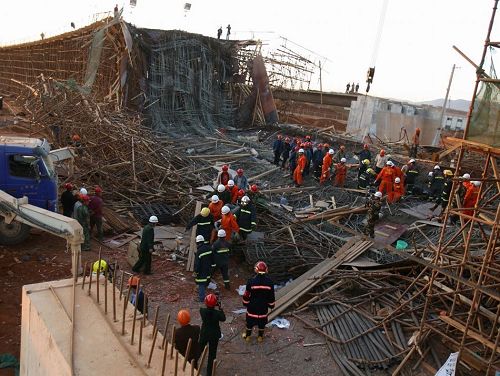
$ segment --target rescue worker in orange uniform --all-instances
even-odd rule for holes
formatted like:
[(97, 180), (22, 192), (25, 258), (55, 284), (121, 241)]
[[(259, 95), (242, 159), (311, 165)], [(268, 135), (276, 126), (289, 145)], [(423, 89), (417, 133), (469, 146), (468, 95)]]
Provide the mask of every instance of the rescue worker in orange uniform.
[(392, 162), (391, 161), (387, 161), (385, 166), (379, 173), (376, 179), (376, 183), (380, 182), (379, 191), (383, 193), (388, 193), (386, 194), (390, 195), (392, 191), (393, 182), (395, 177), (394, 174), (394, 170), (392, 166)]
[(214, 221), (217, 221), (221, 219), (221, 210), (224, 205), (224, 204), (219, 198), (217, 195), (213, 195), (211, 199), (211, 201), (208, 207), (214, 219)]
[(297, 165), (294, 171), (294, 181), (297, 187), (301, 186), (303, 183), (303, 176), (304, 170), (307, 164), (307, 159), (305, 155), (304, 154), (304, 149), (300, 148), (302, 149), (299, 149), (298, 154)]
[[(465, 195), (463, 203), (463, 207), (466, 208), (474, 208), (478, 200), (479, 196), (479, 191), (481, 183), (478, 181), (472, 181)], [(474, 211), (472, 210), (465, 210), (463, 213), (470, 216), (473, 216)]]
[(399, 177), (396, 177), (394, 181), (393, 188), (392, 192), (389, 194), (388, 201), (391, 203), (399, 201), (404, 194), (405, 193), (404, 189), (404, 185)]
[(462, 176), (463, 181), (461, 185), (460, 185), (458, 189), (458, 193), (459, 197), (463, 200), (467, 191), (468, 191), (472, 184), (470, 180), (471, 178), (470, 174), (466, 173)]
[(225, 240), (227, 241), (231, 241), (232, 236), (233, 232), (237, 234), (239, 233), (240, 229), (240, 228), (237, 223), (237, 221), (235, 217), (228, 206), (223, 206), (221, 210), (222, 216), (219, 229), (220, 228), (225, 230), (226, 234)]
[(401, 168), (395, 165), (394, 162), (391, 161), (393, 169), (394, 169), (395, 178), (399, 178), (402, 185), (404, 186), (404, 173), (403, 173)]
[(323, 159), (321, 175), (320, 180), (320, 184), (322, 184), (326, 181), (330, 179), (330, 170), (332, 163), (333, 159), (334, 151), (333, 149), (329, 149), (329, 150), (326, 154)]
[(335, 186), (340, 187), (344, 187), (346, 175), (347, 173), (346, 159), (345, 158), (341, 158), (339, 164), (338, 162), (335, 166)]
[(230, 203), (232, 204), (236, 204), (238, 198), (238, 194), (239, 188), (235, 183), (233, 180), (229, 180), (226, 190), (228, 190), (230, 194)]

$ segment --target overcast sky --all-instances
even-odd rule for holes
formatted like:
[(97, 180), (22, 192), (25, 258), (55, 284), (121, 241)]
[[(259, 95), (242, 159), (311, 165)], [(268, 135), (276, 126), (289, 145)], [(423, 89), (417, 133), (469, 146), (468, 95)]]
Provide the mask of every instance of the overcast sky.
[[(230, 22), (233, 38), (249, 38), (252, 34), (272, 45), (277, 45), (280, 35), (324, 57), (323, 90), (328, 91), (344, 91), (347, 82), (359, 82), (364, 91), (367, 67), (372, 63), (383, 0), (310, 0), (306, 1), (262, 0), (187, 0), (191, 5), (191, 11), (184, 12), (185, 0), (137, 0), (137, 7), (131, 8), (128, 1), (117, 2), (124, 10), (124, 18), (140, 27), (183, 30), (215, 36), (219, 26), (226, 27)], [(451, 48), (455, 44), (477, 63), (480, 57), (494, 0), (389, 0), (376, 61), (376, 75), (370, 94), (386, 97), (418, 101), (444, 97), (452, 65), (456, 64), (461, 68), (456, 71), (450, 94), (451, 99), (471, 99), (475, 75), (474, 69)], [(37, 39), (42, 31), (48, 36), (70, 30), (69, 22), (74, 21), (78, 27), (91, 22), (94, 14), (111, 10), (117, 1), (101, 0), (2, 0), (0, 4), (0, 44)], [(499, 28), (495, 27), (491, 39), (497, 41)], [(287, 44), (293, 49), (305, 54), (306, 50)], [(315, 87), (320, 87), (316, 76), (311, 84)]]

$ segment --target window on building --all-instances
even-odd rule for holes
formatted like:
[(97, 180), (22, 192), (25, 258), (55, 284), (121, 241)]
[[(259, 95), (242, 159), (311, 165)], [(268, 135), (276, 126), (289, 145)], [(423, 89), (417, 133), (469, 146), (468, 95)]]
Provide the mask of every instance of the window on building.
[(15, 155), (11, 155), (9, 158), (9, 172), (11, 176), (17, 177), (30, 178), (34, 179), (38, 177), (37, 176), (36, 165), (37, 161), (36, 157), (30, 156)]
[(457, 119), (456, 126), (457, 128), (462, 129), (463, 129), (463, 119)]

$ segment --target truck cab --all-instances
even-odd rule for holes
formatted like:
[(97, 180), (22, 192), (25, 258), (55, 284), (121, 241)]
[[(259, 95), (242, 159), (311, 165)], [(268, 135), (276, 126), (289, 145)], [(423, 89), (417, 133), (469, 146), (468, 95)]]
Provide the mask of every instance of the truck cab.
[[(0, 189), (16, 198), (27, 197), (30, 204), (51, 211), (57, 211), (57, 177), (52, 160), (49, 155), (50, 151), (50, 146), (47, 140), (34, 138), (12, 136), (0, 136)], [(0, 243), (7, 244), (15, 244), (6, 238), (15, 238), (17, 243), (22, 234), (23, 239), (29, 235), (29, 226), (14, 222), (6, 224), (0, 216)]]

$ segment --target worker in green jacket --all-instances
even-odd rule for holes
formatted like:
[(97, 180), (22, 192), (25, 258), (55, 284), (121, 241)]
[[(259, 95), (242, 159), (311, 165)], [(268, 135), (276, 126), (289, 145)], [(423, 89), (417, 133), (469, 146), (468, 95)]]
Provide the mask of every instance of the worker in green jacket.
[(153, 252), (154, 240), (154, 227), (158, 222), (158, 218), (155, 216), (151, 216), (149, 219), (149, 223), (143, 228), (141, 237), (141, 241), (139, 247), (139, 258), (132, 269), (135, 273), (142, 272), (145, 274), (151, 274), (151, 253)]
[(76, 218), (82, 227), (84, 237), (84, 241), (81, 247), (81, 251), (90, 251), (91, 248), (90, 243), (90, 214), (88, 206), (90, 201), (89, 196), (85, 195), (80, 195), (80, 199), (83, 204), (77, 208), (76, 213)]
[[(207, 369), (206, 375), (212, 375), (213, 363), (217, 356), (217, 349), (219, 340), (221, 336), (220, 323), (225, 321), (226, 317), (219, 300), (215, 294), (208, 294), (205, 298), (205, 302), (206, 308), (200, 308), (200, 312), (202, 323), (199, 342), (200, 346), (200, 349), (204, 349), (207, 344), (209, 347)], [(218, 311), (214, 308), (218, 306)]]

